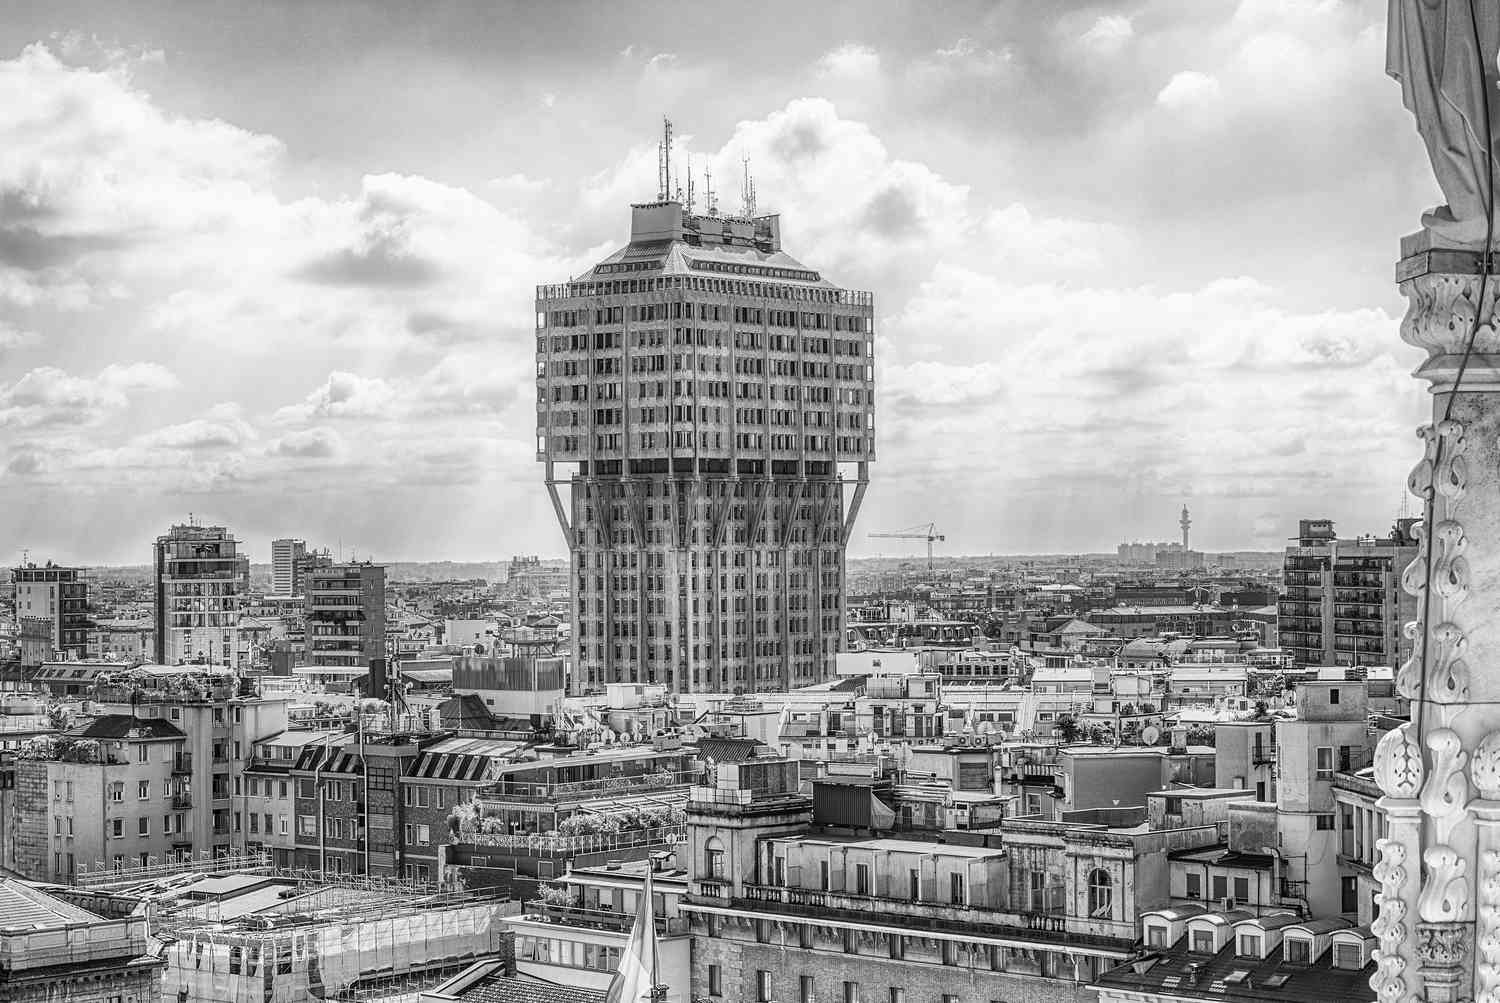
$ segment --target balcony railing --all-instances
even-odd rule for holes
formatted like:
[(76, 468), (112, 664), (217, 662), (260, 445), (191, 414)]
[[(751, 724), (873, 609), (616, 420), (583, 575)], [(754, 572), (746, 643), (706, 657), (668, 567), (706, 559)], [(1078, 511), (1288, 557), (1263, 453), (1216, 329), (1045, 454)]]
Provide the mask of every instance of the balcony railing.
[(191, 808), (193, 803), (191, 793), (187, 792), (182, 792), (172, 795), (172, 805), (174, 809), (186, 809)]
[[(580, 906), (560, 905), (537, 901), (527, 904), (524, 918), (568, 926), (628, 933), (631, 929), (635, 918), (634, 913), (624, 913)], [(657, 915), (655, 919), (657, 933), (661, 936), (678, 936), (687, 934), (687, 917), (672, 917)]]
[(191, 774), (193, 767), (193, 758), (191, 753), (185, 753), (175, 757), (172, 768), (172, 773), (178, 775)]
[(685, 840), (685, 826), (667, 826), (651, 829), (628, 830), (617, 833), (567, 836), (550, 836), (535, 834), (476, 833), (460, 837), (459, 842), (481, 847), (508, 850), (529, 854), (555, 854), (572, 855), (638, 847), (675, 845)]
[(499, 799), (555, 800), (586, 799), (613, 794), (629, 794), (681, 786), (691, 786), (701, 781), (704, 775), (703, 770), (665, 771), (615, 776), (575, 782), (527, 782), (501, 781), (484, 794)]

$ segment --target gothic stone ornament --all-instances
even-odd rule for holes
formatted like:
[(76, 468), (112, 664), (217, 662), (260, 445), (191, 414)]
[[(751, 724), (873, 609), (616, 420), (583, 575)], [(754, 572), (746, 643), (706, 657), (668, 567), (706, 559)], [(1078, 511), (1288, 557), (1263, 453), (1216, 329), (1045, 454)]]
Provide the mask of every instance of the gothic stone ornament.
[(1439, 969), (1460, 967), (1467, 956), (1466, 924), (1447, 922), (1420, 922), (1417, 928), (1416, 956), (1424, 971), (1429, 968)]
[(1428, 848), (1422, 856), (1429, 876), (1418, 898), (1418, 911), (1420, 918), (1428, 924), (1446, 924), (1460, 921), (1468, 907), (1469, 892), (1468, 862), (1448, 845), (1437, 845)]
[(1435, 425), (1423, 425), (1417, 429), (1417, 436), (1425, 442), (1424, 457), (1413, 469), (1407, 480), (1409, 492), (1424, 501), (1435, 491), (1452, 502), (1461, 497), (1467, 484), (1467, 467), (1464, 456), (1466, 445), (1463, 424), (1449, 418)]
[(1466, 702), (1469, 696), (1469, 677), (1467, 665), (1460, 656), (1467, 643), (1462, 632), (1455, 624), (1444, 622), (1434, 628), (1431, 633), (1433, 652), (1428, 668), (1429, 674), (1427, 693), (1422, 694), (1421, 677), (1423, 652), (1429, 642), (1420, 620), (1406, 625), (1405, 634), (1413, 643), (1413, 653), (1398, 673), (1397, 686), (1402, 695), (1414, 700), (1425, 696), (1439, 703), (1449, 704)]
[(1375, 778), (1382, 791), (1390, 798), (1415, 799), (1422, 788), (1425, 771), (1422, 753), (1410, 733), (1412, 726), (1409, 722), (1386, 733), (1377, 745), (1374, 770)]
[(1429, 816), (1438, 822), (1439, 840), (1446, 842), (1453, 824), (1464, 811), (1468, 802), (1468, 782), (1464, 770), (1468, 757), (1463, 750), (1461, 737), (1450, 728), (1438, 728), (1427, 734), (1426, 743), (1432, 754), (1432, 771), (1429, 775), (1420, 795), (1422, 809)]
[(1476, 951), (1478, 956), (1476, 995), (1476, 1003), (1500, 1003), (1500, 853), (1492, 849), (1481, 854), (1481, 878), (1478, 891), (1479, 904), (1478, 909), (1479, 929), (1477, 933)]
[(1403, 977), (1407, 963), (1400, 955), (1400, 948), (1407, 936), (1405, 903), (1401, 897), (1407, 876), (1405, 868), (1407, 849), (1401, 842), (1387, 838), (1377, 841), (1379, 858), (1371, 873), (1381, 884), (1378, 914), (1370, 928), (1379, 940), (1376, 959), (1377, 965), (1369, 983), (1382, 1003), (1397, 1003), (1406, 996), (1406, 983)]
[[(1461, 353), (1478, 314), (1475, 305), (1479, 287), (1478, 276), (1430, 273), (1403, 281), (1399, 287), (1408, 300), (1408, 309), (1400, 326), (1400, 336), (1406, 342), (1428, 352), (1429, 356)], [(1497, 350), (1493, 321), (1496, 285), (1488, 283), (1487, 303), (1485, 311), (1486, 323), (1481, 324), (1475, 343), (1475, 352), (1487, 354)]]

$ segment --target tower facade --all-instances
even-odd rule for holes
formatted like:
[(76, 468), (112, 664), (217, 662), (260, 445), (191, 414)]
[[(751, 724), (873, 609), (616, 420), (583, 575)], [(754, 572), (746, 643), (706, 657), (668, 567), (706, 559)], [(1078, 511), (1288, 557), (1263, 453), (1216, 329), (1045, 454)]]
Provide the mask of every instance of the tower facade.
[(241, 605), (249, 591), (249, 558), (238, 551), (238, 543), (225, 528), (190, 525), (174, 525), (168, 534), (157, 539), (155, 547), (155, 661), (160, 664), (174, 665), (202, 658), (210, 663), (238, 667), (238, 624)]
[(305, 541), (299, 539), (283, 538), (272, 541), (272, 593), (277, 596), (294, 596), (303, 594), (302, 562), (307, 553)]
[(663, 683), (676, 692), (783, 689), (822, 680), (844, 638), (844, 553), (874, 458), (873, 298), (869, 293), (839, 288), (782, 251), (778, 215), (696, 215), (676, 200), (633, 205), (630, 243), (570, 283), (537, 288), (537, 456), (571, 553), (574, 691), (616, 682)]

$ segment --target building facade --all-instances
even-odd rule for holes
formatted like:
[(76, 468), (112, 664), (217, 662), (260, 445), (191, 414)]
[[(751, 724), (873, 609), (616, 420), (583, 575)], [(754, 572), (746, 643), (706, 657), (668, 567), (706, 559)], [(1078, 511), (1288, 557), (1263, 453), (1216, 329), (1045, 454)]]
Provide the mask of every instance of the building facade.
[(307, 574), (305, 626), (306, 665), (357, 670), (363, 675), (373, 660), (383, 658), (385, 653), (385, 568), (367, 563), (344, 563), (309, 569)]
[(305, 541), (299, 539), (281, 538), (272, 541), (272, 593), (277, 596), (296, 596), (303, 594), (302, 563), (307, 554)]
[(29, 564), (12, 569), (17, 626), (27, 619), (45, 620), (52, 650), (44, 657), (85, 658), (88, 652), (88, 585), (81, 568), (55, 566), (49, 562), (44, 566)]
[[(595, 690), (610, 682), (665, 683), (675, 691), (783, 690), (831, 677), (844, 626), (844, 553), (874, 455), (873, 301), (871, 294), (838, 288), (782, 251), (779, 216), (702, 216), (667, 198), (634, 207), (630, 243), (572, 282), (537, 288), (537, 453), (573, 562), (574, 690)], [(840, 465), (854, 466), (853, 492), (848, 494)]]
[(1279, 601), (1277, 628), (1281, 645), (1297, 666), (1398, 666), (1412, 655), (1412, 644), (1403, 634), (1405, 624), (1418, 618), (1416, 599), (1400, 587), (1401, 575), (1418, 554), (1418, 542), (1412, 531), (1417, 519), (1400, 519), (1386, 538), (1367, 536), (1351, 540), (1338, 539), (1331, 520), (1300, 520), (1297, 544), (1286, 549), (1284, 564), (1285, 593)]
[(155, 662), (169, 666), (199, 659), (236, 667), (238, 656), (236, 633), (241, 604), (249, 591), (249, 557), (238, 552), (238, 543), (225, 528), (185, 524), (173, 526), (167, 535), (158, 538), (155, 547)]

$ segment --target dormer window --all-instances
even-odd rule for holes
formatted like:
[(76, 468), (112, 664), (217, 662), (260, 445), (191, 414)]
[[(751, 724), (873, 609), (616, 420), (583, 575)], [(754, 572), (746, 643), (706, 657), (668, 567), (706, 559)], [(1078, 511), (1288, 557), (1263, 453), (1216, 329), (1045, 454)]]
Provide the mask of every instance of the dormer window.
[(1191, 938), (1191, 949), (1193, 953), (1211, 954), (1216, 953), (1215, 938), (1211, 930), (1197, 929), (1192, 931)]
[(1158, 924), (1148, 924), (1145, 929), (1147, 945), (1151, 947), (1165, 948), (1168, 943), (1168, 927)]
[(1263, 957), (1262, 948), (1262, 939), (1259, 934), (1243, 933), (1238, 936), (1236, 956), (1243, 958), (1254, 958), (1258, 959)]
[(1286, 937), (1283, 942), (1285, 961), (1290, 964), (1305, 965), (1311, 964), (1311, 941), (1300, 938)]

